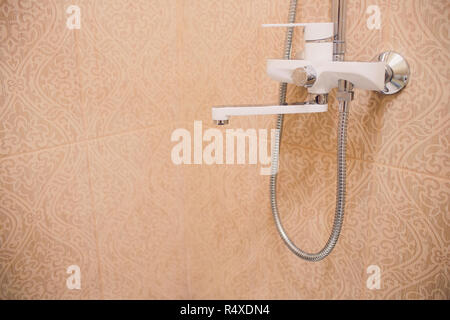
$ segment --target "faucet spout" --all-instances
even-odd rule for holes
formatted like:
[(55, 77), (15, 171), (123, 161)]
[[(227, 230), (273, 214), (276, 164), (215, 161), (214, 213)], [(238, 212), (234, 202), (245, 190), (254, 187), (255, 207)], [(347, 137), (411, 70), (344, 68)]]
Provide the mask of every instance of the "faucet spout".
[(212, 118), (215, 123), (219, 125), (228, 124), (230, 116), (239, 116), (262, 115), (288, 114), (309, 113), (313, 113), (326, 112), (328, 109), (328, 103), (321, 104), (309, 102), (290, 105), (269, 105), (247, 106), (228, 106), (212, 107)]

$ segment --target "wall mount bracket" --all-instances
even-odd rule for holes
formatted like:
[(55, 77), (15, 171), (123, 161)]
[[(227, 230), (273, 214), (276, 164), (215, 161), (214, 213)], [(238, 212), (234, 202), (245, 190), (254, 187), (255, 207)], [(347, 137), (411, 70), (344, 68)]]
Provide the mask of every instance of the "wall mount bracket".
[(410, 69), (409, 65), (404, 57), (398, 53), (393, 51), (385, 51), (379, 55), (377, 60), (386, 63), (385, 83), (385, 87), (383, 91), (380, 91), (382, 94), (389, 95), (395, 94), (405, 88), (409, 81), (410, 75)]

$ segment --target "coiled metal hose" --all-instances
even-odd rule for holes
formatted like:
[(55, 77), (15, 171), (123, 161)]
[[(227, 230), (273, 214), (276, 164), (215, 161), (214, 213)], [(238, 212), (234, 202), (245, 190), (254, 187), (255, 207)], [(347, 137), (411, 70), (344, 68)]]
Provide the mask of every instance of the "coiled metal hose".
[[(291, 241), (283, 227), (278, 211), (276, 193), (276, 185), (279, 163), (279, 156), (284, 116), (278, 114), (277, 121), (274, 146), (272, 152), (272, 161), (270, 183), (271, 208), (277, 229), (281, 237), (290, 250), (296, 255), (301, 258), (310, 261), (319, 261), (329, 255), (335, 246), (338, 240), (342, 226), (345, 206), (346, 178), (346, 152), (348, 108), (348, 102), (344, 101), (339, 101), (339, 108), (338, 141), (337, 154), (337, 176), (336, 199), (336, 206), (334, 220), (331, 234), (325, 246), (318, 253), (309, 253), (300, 249)], [(293, 27), (289, 27), (287, 31), (285, 42), (284, 59), (290, 59), (292, 46)], [(280, 105), (286, 104), (286, 99), (287, 83), (281, 83), (279, 89), (279, 101)], [(296, 14), (297, 0), (291, 0), (289, 11), (289, 23), (294, 23)]]

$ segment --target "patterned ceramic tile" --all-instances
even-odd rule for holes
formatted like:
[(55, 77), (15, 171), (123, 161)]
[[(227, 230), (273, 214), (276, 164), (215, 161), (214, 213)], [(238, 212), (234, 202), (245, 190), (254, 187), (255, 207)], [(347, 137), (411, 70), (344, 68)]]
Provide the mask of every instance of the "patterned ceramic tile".
[[(347, 59), (369, 61), (383, 50), (396, 50), (407, 57), (412, 69), (411, 82), (403, 92), (393, 97), (357, 90), (349, 118), (347, 203), (343, 232), (331, 256), (317, 264), (299, 260), (286, 248), (277, 234), (270, 211), (268, 176), (261, 176), (257, 165), (174, 165), (171, 160), (171, 132), (183, 127), (193, 134), (193, 120), (203, 120), (203, 129), (212, 128), (210, 106), (228, 104), (261, 104), (278, 102), (278, 84), (266, 77), (265, 59), (282, 57), (285, 29), (262, 29), (261, 23), (287, 21), (289, 0), (199, 0), (191, 1), (53, 0), (49, 1), (0, 1), (0, 254), (0, 298), (241, 298), (290, 299), (347, 298), (394, 299), (425, 298), (448, 299), (450, 295), (448, 266), (450, 178), (448, 92), (448, 16), (450, 7), (447, 1), (405, 0), (348, 1)], [(309, 250), (318, 250), (328, 237), (335, 205), (335, 162), (337, 110), (333, 91), (328, 114), (314, 115), (291, 115), (285, 117), (278, 199), (283, 222), (295, 242)], [(330, 20), (330, 1), (299, 1), (296, 21), (321, 22)], [(275, 128), (275, 116), (233, 118), (226, 129)], [(66, 290), (66, 269), (68, 264), (79, 264), (82, 271), (82, 290)], [(381, 290), (367, 290), (367, 266), (377, 264), (382, 272)], [(68, 30), (65, 25), (69, 3), (81, 8), (81, 30)], [(381, 29), (367, 29), (368, 5), (378, 5), (381, 10)], [(304, 100), (305, 91), (288, 86), (288, 101)], [(293, 54), (303, 49), (300, 28), (294, 34)]]
[(0, 5), (0, 27), (2, 31), (0, 50), (0, 157), (64, 144), (80, 140), (84, 137), (84, 126), (80, 100), (79, 79), (77, 69), (74, 35), (66, 27), (65, 9), (62, 1), (37, 1), (32, 2), (2, 1)]
[(176, 74), (177, 70), (176, 47), (175, 1), (145, 1), (137, 1), (107, 0), (105, 1), (85, 1), (80, 4), (81, 10), (86, 13), (84, 23), (79, 33), (80, 60), (81, 76), (83, 80), (82, 89), (83, 104), (87, 119), (87, 132), (89, 137), (96, 137), (130, 131), (139, 128), (144, 128), (170, 122), (174, 118), (177, 107), (178, 90)]
[[(337, 246), (329, 258), (317, 263), (310, 263), (297, 259), (283, 244), (274, 227), (268, 201), (268, 189), (254, 188), (255, 185), (268, 185), (268, 180), (246, 167), (204, 168), (191, 169), (193, 177), (203, 176), (201, 180), (197, 179), (195, 187), (201, 195), (219, 183), (222, 190), (211, 193), (209, 198), (197, 196), (189, 209), (188, 228), (190, 243), (192, 289), (195, 297), (228, 299), (277, 298), (291, 299), (330, 298), (346, 299), (351, 298), (411, 298), (416, 297), (445, 299), (449, 293), (449, 285), (446, 277), (448, 261), (447, 248), (449, 244), (448, 219), (448, 193), (450, 186), (446, 181), (360, 161), (348, 161), (348, 197), (343, 231)], [(279, 180), (279, 208), (285, 226), (293, 241), (306, 250), (315, 251), (320, 249), (326, 241), (331, 227), (334, 210), (335, 174), (334, 156), (289, 145), (284, 147)], [(380, 291), (371, 291), (366, 288), (367, 267), (373, 264), (379, 265), (382, 271), (382, 286)], [(206, 171), (209, 175), (200, 175), (197, 171)]]
[(183, 228), (184, 214), (182, 197), (183, 191), (183, 182), (179, 169), (170, 162), (169, 135), (166, 128), (159, 127), (133, 133), (101, 139), (89, 144), (93, 193), (98, 224), (99, 246), (105, 298), (133, 298), (142, 299), (187, 298), (187, 289), (185, 246)]
[[(0, 160), (0, 240), (0, 297), (4, 299), (63, 299), (97, 298), (101, 297), (95, 234), (95, 222), (92, 209), (89, 183), (86, 145), (62, 147), (49, 151), (44, 151)], [(81, 274), (81, 290), (67, 289), (66, 282), (68, 277), (67, 268), (72, 265), (79, 265)]]
[(407, 171), (380, 166), (376, 166), (374, 178), (371, 182), (371, 202), (378, 203), (377, 207), (368, 203), (366, 210), (369, 212), (366, 260), (379, 265), (383, 273), (381, 290), (366, 291), (366, 298), (405, 299), (409, 298), (442, 299), (447, 299), (450, 292), (450, 285), (448, 281), (448, 255), (449, 237), (448, 226), (449, 182), (443, 179), (425, 176)]
[[(344, 244), (334, 252), (336, 259), (326, 260), (319, 264), (311, 264), (297, 259), (285, 248), (276, 232), (270, 209), (268, 184), (269, 180), (267, 176), (262, 176), (255, 170), (235, 165), (227, 167), (215, 167), (190, 169), (200, 171), (206, 170), (211, 173), (203, 176), (202, 181), (197, 179), (195, 189), (201, 194), (214, 187), (217, 191), (207, 198), (198, 196), (192, 204), (188, 221), (191, 246), (190, 252), (191, 259), (194, 263), (191, 273), (194, 297), (203, 298), (237, 299), (300, 298), (317, 297), (333, 294), (335, 288), (332, 284), (336, 279), (331, 273), (324, 278), (328, 271), (342, 272), (342, 268), (354, 268), (353, 272), (358, 272), (358, 256), (362, 257), (363, 249), (354, 237), (359, 227), (349, 218), (347, 233), (341, 239)], [(312, 250), (317, 249), (325, 242), (331, 222), (334, 200), (334, 170), (333, 158), (328, 155), (289, 146), (289, 152), (285, 153), (282, 160), (279, 182), (279, 208), (286, 227), (293, 239), (304, 247)], [(318, 287), (325, 286), (325, 282), (330, 285), (326, 290), (317, 291)], [(291, 271), (298, 275), (293, 278), (288, 277)], [(351, 178), (355, 169), (351, 166)], [(200, 176), (194, 172), (192, 176)], [(346, 280), (338, 278), (338, 282)], [(350, 183), (353, 188), (353, 178)], [(254, 186), (266, 186), (262, 188)]]

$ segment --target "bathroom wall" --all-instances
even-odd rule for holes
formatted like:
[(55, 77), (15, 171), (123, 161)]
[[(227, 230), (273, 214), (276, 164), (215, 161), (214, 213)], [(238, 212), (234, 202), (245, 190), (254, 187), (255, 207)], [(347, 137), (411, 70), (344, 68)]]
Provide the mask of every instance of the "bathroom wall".
[[(349, 115), (347, 204), (342, 234), (332, 255), (319, 263), (300, 261), (284, 246), (276, 231), (270, 211), (268, 177), (260, 174), (260, 165), (173, 165), (171, 133), (182, 127), (193, 133), (194, 120), (202, 121), (203, 129), (212, 128), (210, 109), (211, 105), (264, 103), (277, 102), (278, 85), (265, 76), (265, 59), (281, 57), (285, 29), (260, 29), (261, 22), (286, 22), (289, 0), (166, 1), (83, 0), (19, 1), (0, 1), (0, 299), (82, 298), (195, 299), (344, 299), (449, 299), (449, 221), (450, 161), (449, 150), (449, 71), (448, 1), (348, 0), (347, 60), (371, 60), (383, 50), (395, 50), (405, 55), (413, 71), (408, 88), (393, 97), (357, 90)], [(328, 114), (285, 116), (279, 180), (279, 206), (286, 229), (300, 247), (314, 251), (324, 246), (331, 227), (335, 202), (336, 102), (332, 98)], [(297, 21), (316, 22), (330, 20), (330, 1), (299, 1)], [(233, 118), (228, 127), (219, 130), (242, 128), (269, 129), (275, 126), (274, 116)], [(381, 29), (368, 30), (366, 9), (377, 4), (381, 11)], [(367, 267), (377, 265), (381, 272), (381, 287), (372, 290), (367, 287)], [(81, 8), (81, 28), (73, 30), (66, 27), (70, 4)], [(81, 289), (67, 289), (68, 266), (80, 266)], [(305, 91), (289, 86), (289, 101), (304, 99)], [(301, 50), (301, 33), (296, 30), (294, 52)]]

